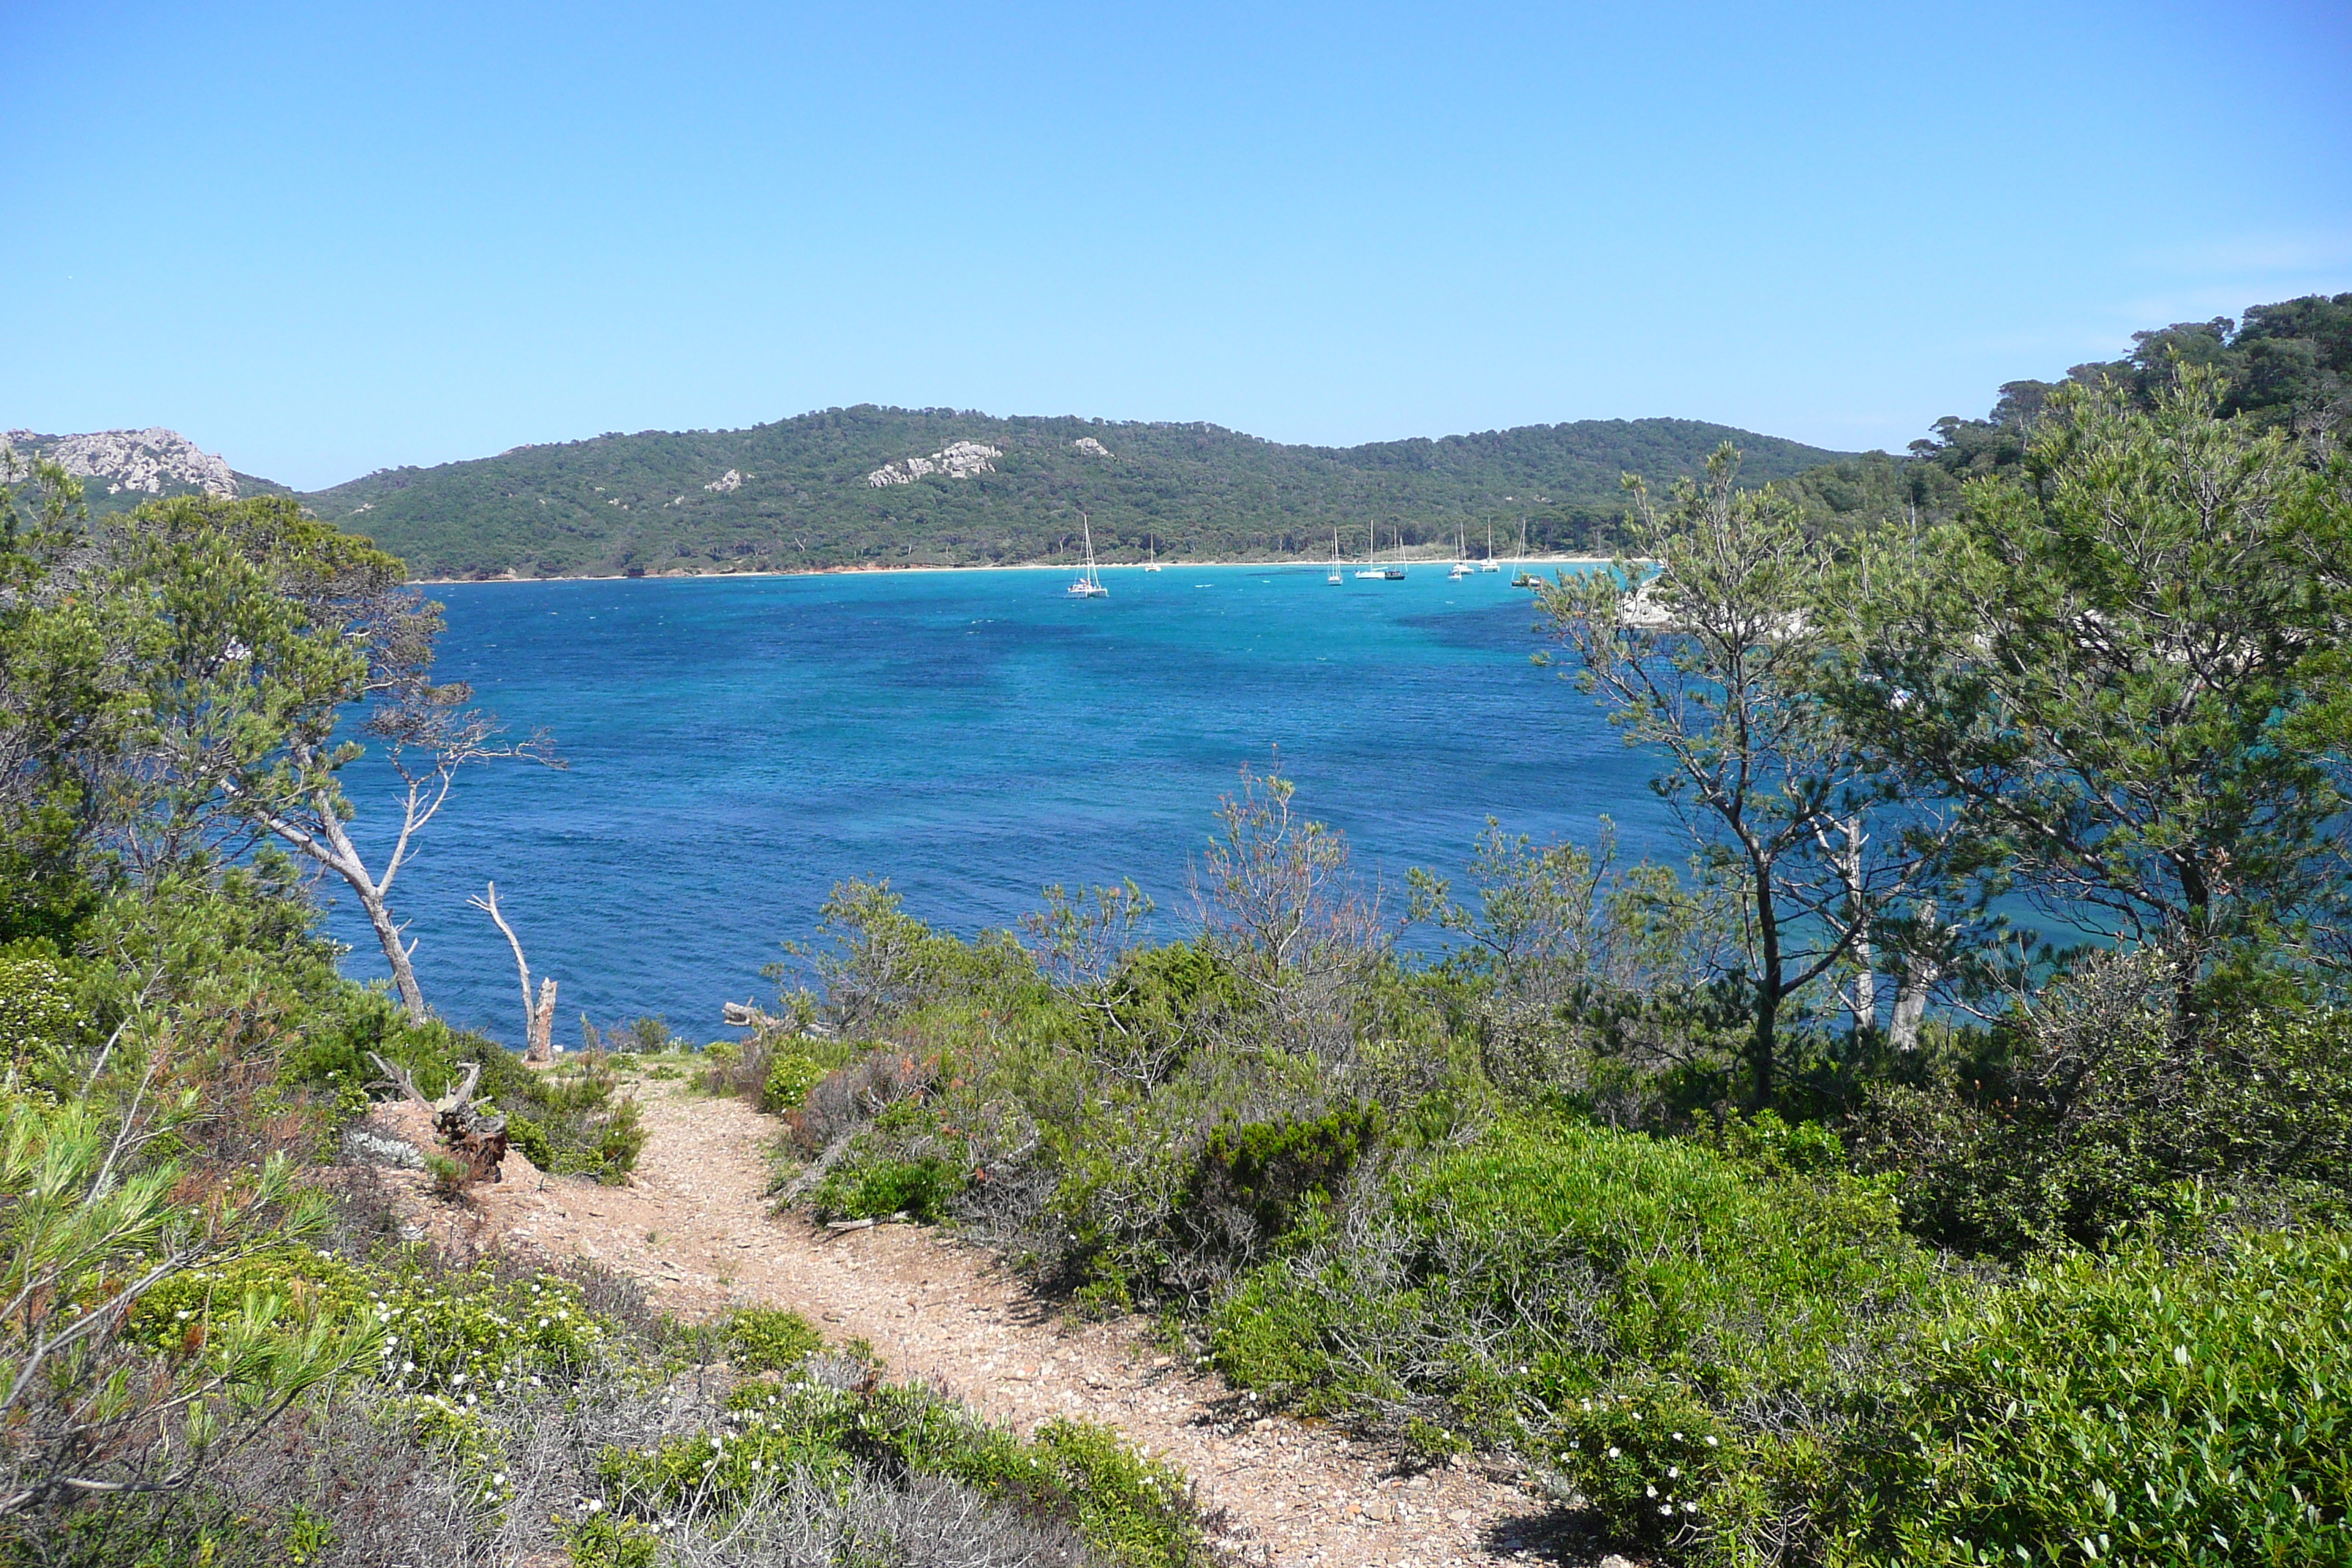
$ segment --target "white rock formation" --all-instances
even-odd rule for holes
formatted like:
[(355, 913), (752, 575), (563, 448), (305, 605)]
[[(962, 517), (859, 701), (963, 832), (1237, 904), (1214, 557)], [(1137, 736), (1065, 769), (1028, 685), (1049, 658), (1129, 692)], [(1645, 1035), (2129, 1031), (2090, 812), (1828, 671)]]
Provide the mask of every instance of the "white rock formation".
[(29, 430), (8, 432), (9, 446), (50, 459), (81, 479), (105, 482), (108, 495), (131, 490), (158, 495), (167, 489), (193, 488), (218, 497), (234, 497), (237, 489), (230, 468), (221, 458), (203, 452), (185, 437), (163, 426), (136, 431), (118, 430), (68, 436), (39, 442)]
[(948, 478), (963, 479), (992, 470), (992, 459), (1003, 454), (1000, 449), (970, 441), (957, 442), (927, 458), (911, 457), (874, 470), (866, 476), (866, 483), (875, 488), (910, 483), (929, 474), (939, 473)]
[(735, 491), (740, 488), (744, 479), (739, 471), (730, 468), (719, 478), (705, 484), (702, 488), (707, 491), (724, 493)]
[(1105, 458), (1112, 458), (1110, 451), (1093, 437), (1084, 437), (1076, 439), (1073, 444), (1076, 450)]

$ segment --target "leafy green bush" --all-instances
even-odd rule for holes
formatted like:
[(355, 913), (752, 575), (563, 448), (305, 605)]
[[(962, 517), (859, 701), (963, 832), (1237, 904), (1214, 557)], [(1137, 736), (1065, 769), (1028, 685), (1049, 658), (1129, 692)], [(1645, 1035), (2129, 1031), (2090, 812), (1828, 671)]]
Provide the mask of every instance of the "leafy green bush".
[(824, 1345), (822, 1335), (799, 1314), (787, 1310), (754, 1308), (737, 1310), (727, 1321), (725, 1331), (728, 1356), (737, 1367), (754, 1373), (788, 1371), (795, 1368)]
[(509, 1147), (520, 1152), (542, 1173), (551, 1172), (556, 1168), (556, 1156), (545, 1131), (536, 1121), (518, 1113), (509, 1113), (507, 1119), (507, 1132)]
[(2352, 1217), (2352, 1011), (2250, 1015), (2209, 1041), (2188, 1037), (2169, 1014), (2171, 994), (2161, 966), (2115, 960), (2105, 966), (2107, 990), (2142, 967), (2155, 996), (2102, 997), (2095, 978), (2037, 1029), (2000, 1032), (1979, 1059), (1953, 1063), (1927, 1085), (1878, 1087), (1853, 1129), (1856, 1151), (1869, 1165), (1897, 1177), (1907, 1225), (1916, 1235), (1961, 1250), (2012, 1258), (2041, 1248), (2101, 1245), (2134, 1222), (2163, 1211), (2180, 1181), (2196, 1180), (2231, 1197), (2238, 1219), (2280, 1225), (2302, 1217), (2336, 1224)]
[(27, 1067), (47, 1054), (62, 1048), (76, 1034), (80, 1016), (67, 973), (48, 957), (30, 952), (13, 955), (0, 952), (0, 1055), (7, 1061), (5, 1086), (13, 1089), (26, 1078)]
[(921, 1223), (935, 1224), (945, 1217), (964, 1183), (964, 1172), (958, 1164), (938, 1155), (914, 1160), (854, 1154), (829, 1171), (814, 1194), (814, 1205), (820, 1219), (887, 1217), (902, 1213)]
[(1222, 1125), (1213, 1131), (1201, 1153), (1187, 1196), (1187, 1207), (1196, 1212), (1226, 1209), (1245, 1219), (1261, 1237), (1276, 1237), (1287, 1231), (1303, 1205), (1329, 1197), (1361, 1156), (1378, 1142), (1386, 1121), (1377, 1104), (1334, 1110), (1316, 1119), (1286, 1118), (1271, 1121)]
[(2115, 1562), (2150, 1565), (2352, 1563), (2352, 1234), (2322, 1231), (2241, 1237), (2220, 1258), (2179, 1262), (2139, 1242), (2105, 1257), (2075, 1253), (2035, 1263), (2017, 1283), (1970, 1302), (1936, 1331), (1882, 1428), (1851, 1452), (1843, 1533), (1857, 1557), (1932, 1563)]
[(798, 1109), (813, 1086), (826, 1075), (827, 1069), (803, 1052), (784, 1051), (772, 1055), (760, 1098), (760, 1109), (770, 1113), (783, 1113)]
[(553, 1275), (504, 1279), (485, 1269), (444, 1276), (362, 1266), (313, 1249), (290, 1247), (175, 1276), (143, 1296), (131, 1317), (131, 1333), (161, 1352), (185, 1354), (206, 1341), (213, 1318), (256, 1296), (291, 1302), (336, 1322), (373, 1322), (383, 1329), (380, 1371), (404, 1394), (446, 1396), (463, 1406), (504, 1389), (512, 1380), (566, 1373), (609, 1337), (611, 1330), (583, 1304), (577, 1287)]
[(1885, 1186), (1845, 1174), (1829, 1134), (1785, 1127), (1768, 1116), (1727, 1136), (1724, 1149), (1586, 1125), (1502, 1122), (1474, 1144), (1393, 1178), (1389, 1209), (1340, 1233), (1333, 1226), (1250, 1276), (1211, 1318), (1213, 1352), (1226, 1375), (1316, 1411), (1348, 1409), (1385, 1418), (1428, 1450), (1505, 1444), (1559, 1466), (1622, 1537), (1664, 1545), (1703, 1518), (1730, 1539), (1760, 1539), (1813, 1510), (1814, 1433), (1840, 1428), (1856, 1388), (1885, 1366), (1937, 1285), (1932, 1261), (1902, 1234)]

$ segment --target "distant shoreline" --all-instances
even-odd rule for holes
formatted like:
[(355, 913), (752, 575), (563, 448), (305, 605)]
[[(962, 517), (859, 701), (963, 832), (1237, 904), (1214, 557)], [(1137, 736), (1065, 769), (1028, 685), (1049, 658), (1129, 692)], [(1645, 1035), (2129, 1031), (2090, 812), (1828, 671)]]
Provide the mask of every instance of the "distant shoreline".
[[(748, 572), (646, 572), (636, 577), (625, 573), (589, 574), (539, 577), (507, 575), (476, 578), (421, 578), (408, 580), (415, 586), (547, 584), (567, 582), (729, 580), (824, 575), (855, 575), (900, 574), (1016, 572), (1076, 572), (1082, 562), (973, 565), (859, 565)], [(1271, 566), (1312, 570), (1328, 566), (1328, 561), (1303, 557), (1269, 561), (1168, 560), (1156, 563), (1164, 570)], [(1615, 558), (1608, 556), (1556, 554), (1510, 558), (1508, 564), (1523, 568), (1572, 565), (1607, 565)], [(1370, 563), (1377, 566), (1432, 567), (1451, 564), (1451, 557), (1400, 561), (1385, 560)], [(1151, 563), (1097, 563), (1097, 571), (1140, 571)], [(1352, 560), (1340, 563), (1344, 573), (1363, 569), (1367, 563)]]

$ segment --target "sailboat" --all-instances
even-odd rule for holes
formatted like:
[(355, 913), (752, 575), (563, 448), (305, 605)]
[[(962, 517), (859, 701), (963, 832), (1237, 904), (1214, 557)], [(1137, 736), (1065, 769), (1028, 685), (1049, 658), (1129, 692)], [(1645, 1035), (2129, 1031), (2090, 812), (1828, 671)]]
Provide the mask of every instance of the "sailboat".
[(1448, 574), (1450, 580), (1457, 580), (1471, 574), (1473, 571), (1466, 559), (1466, 546), (1464, 540), (1461, 525), (1457, 522), (1457, 554)]
[(1156, 536), (1148, 533), (1149, 560), (1145, 568), (1146, 573), (1157, 573), (1163, 569), (1156, 563)]
[(1068, 595), (1084, 598), (1108, 596), (1108, 590), (1099, 581), (1091, 542), (1090, 522), (1082, 511), (1082, 527), (1085, 531), (1086, 558), (1082, 574), (1066, 589)]
[(1486, 553), (1479, 568), (1482, 573), (1499, 573), (1500, 568), (1494, 557), (1492, 529), (1489, 524)]
[(1538, 588), (1542, 586), (1541, 579), (1526, 569), (1524, 559), (1527, 548), (1525, 518), (1522, 518), (1518, 568), (1512, 581), (1512, 586), (1518, 588)]
[(1357, 580), (1381, 580), (1385, 574), (1374, 560), (1377, 554), (1376, 537), (1373, 525), (1368, 525), (1368, 558), (1365, 567), (1355, 574)]
[[(1403, 565), (1401, 562), (1385, 566), (1380, 574), (1385, 581), (1402, 581), (1407, 574)], [(1402, 532), (1401, 526), (1397, 532), (1398, 542), (1398, 551), (1402, 553)]]
[(1343, 581), (1339, 533), (1335, 527), (1334, 539), (1334, 556), (1326, 580), (1328, 584), (1340, 584)]

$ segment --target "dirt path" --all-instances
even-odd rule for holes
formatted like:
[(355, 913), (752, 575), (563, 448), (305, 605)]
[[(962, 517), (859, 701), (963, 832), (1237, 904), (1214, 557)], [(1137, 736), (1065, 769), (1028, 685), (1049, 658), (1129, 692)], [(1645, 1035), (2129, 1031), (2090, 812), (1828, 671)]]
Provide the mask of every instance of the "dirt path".
[(801, 1311), (834, 1340), (867, 1339), (896, 1377), (919, 1376), (1024, 1431), (1056, 1415), (1106, 1423), (1194, 1479), (1210, 1508), (1226, 1510), (1229, 1551), (1260, 1563), (1425, 1568), (1554, 1555), (1541, 1501), (1469, 1466), (1406, 1476), (1383, 1454), (1324, 1426), (1252, 1415), (1250, 1399), (1150, 1348), (1133, 1322), (1078, 1327), (1064, 1324), (979, 1253), (923, 1228), (895, 1224), (838, 1234), (769, 1215), (762, 1145), (776, 1123), (740, 1102), (690, 1096), (677, 1083), (647, 1082), (637, 1089), (650, 1136), (629, 1189), (530, 1173), (483, 1191), (487, 1224), (514, 1245), (557, 1258), (584, 1256), (645, 1281), (667, 1310), (690, 1320), (735, 1305), (770, 1305)]

